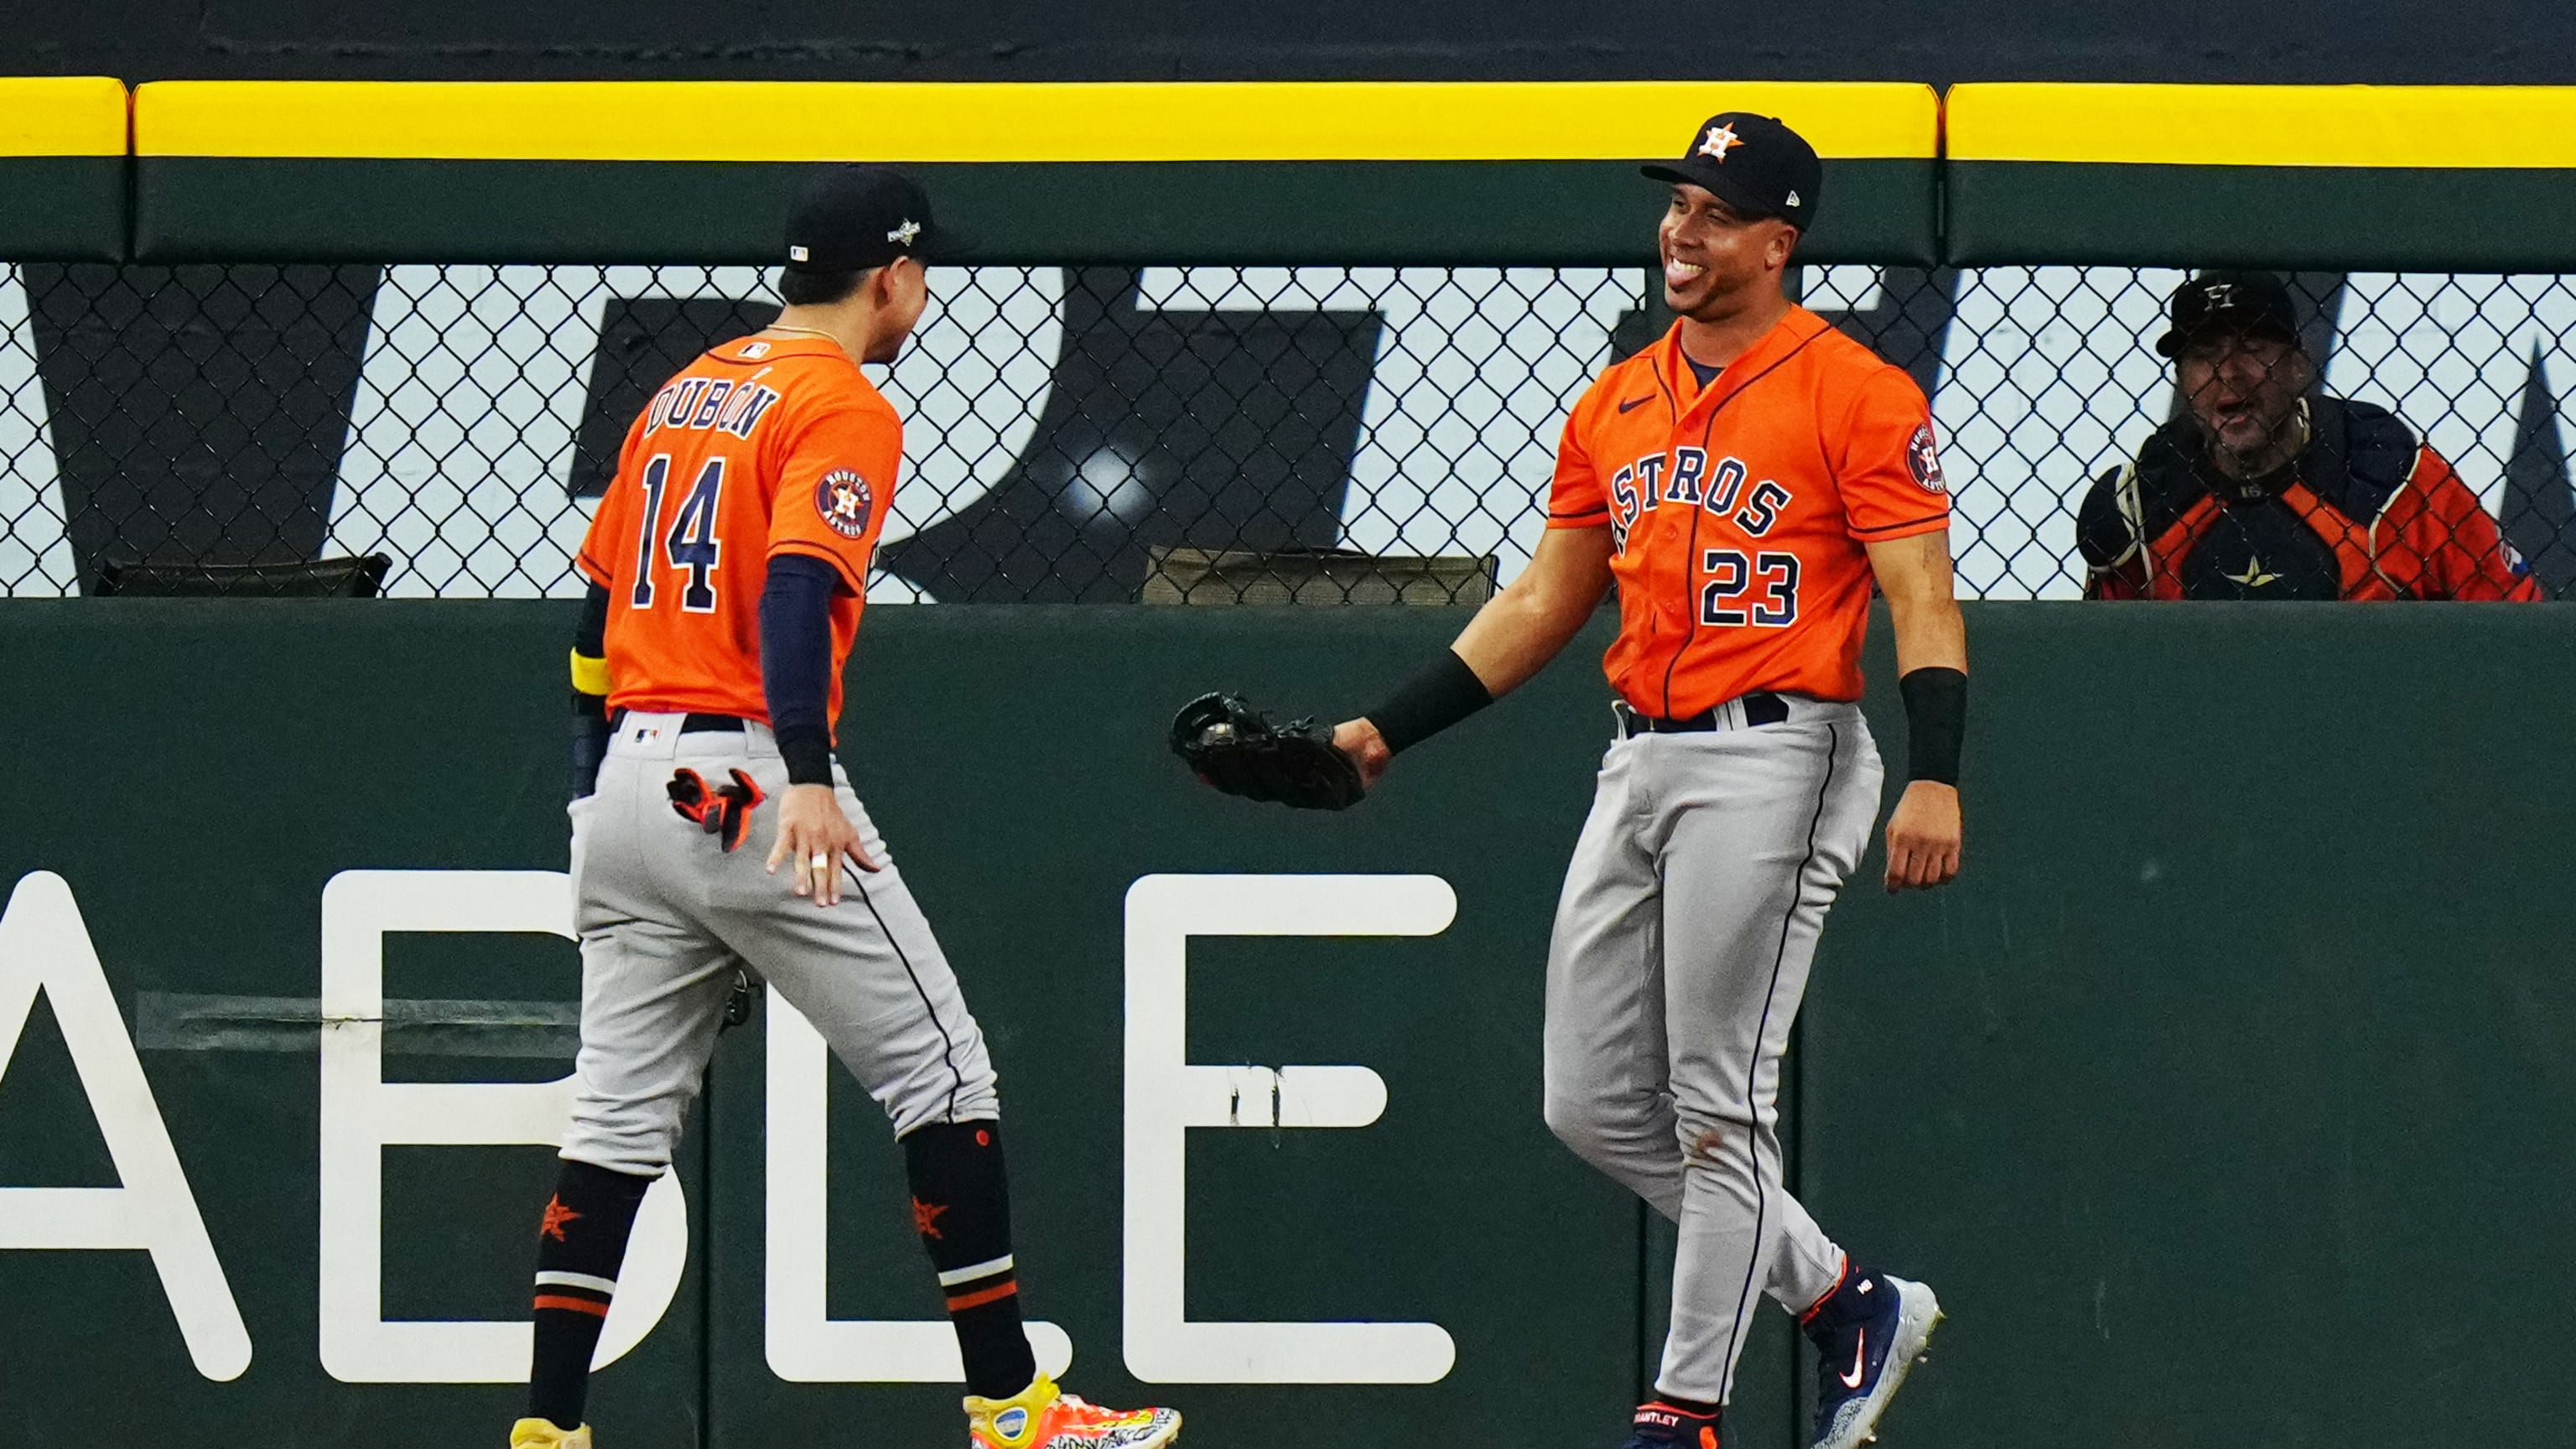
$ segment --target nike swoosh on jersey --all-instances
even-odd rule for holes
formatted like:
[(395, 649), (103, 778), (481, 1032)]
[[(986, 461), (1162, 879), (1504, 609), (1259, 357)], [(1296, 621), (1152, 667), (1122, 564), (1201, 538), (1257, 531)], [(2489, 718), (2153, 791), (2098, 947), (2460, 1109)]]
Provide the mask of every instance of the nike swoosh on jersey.
[(1623, 415), (1654, 400), (1654, 395), (1650, 394), (1633, 399), (1623, 401), (1618, 406), (1617, 411)]

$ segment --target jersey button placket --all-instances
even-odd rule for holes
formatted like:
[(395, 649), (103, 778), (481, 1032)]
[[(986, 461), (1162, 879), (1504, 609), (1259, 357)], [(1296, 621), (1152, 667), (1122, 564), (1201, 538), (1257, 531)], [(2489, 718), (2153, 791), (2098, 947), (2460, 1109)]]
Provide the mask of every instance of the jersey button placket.
[[(1661, 527), (1652, 541), (1656, 546), (1654, 608), (1662, 632), (1681, 637), (1689, 632), (1686, 602), (1694, 582), (1686, 546), (1676, 553), (1681, 503), (1668, 499), (1659, 502), (1656, 516)], [(1675, 446), (1668, 438), (1664, 453), (1664, 465), (1658, 479), (1670, 479), (1675, 463)]]

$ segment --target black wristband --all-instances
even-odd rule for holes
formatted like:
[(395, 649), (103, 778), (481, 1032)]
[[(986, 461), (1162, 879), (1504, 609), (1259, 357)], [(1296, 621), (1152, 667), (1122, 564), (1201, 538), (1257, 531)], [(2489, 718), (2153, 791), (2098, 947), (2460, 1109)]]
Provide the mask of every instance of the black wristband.
[(1390, 752), (1400, 752), (1475, 713), (1493, 702), (1493, 697), (1472, 669), (1452, 650), (1442, 650), (1437, 659), (1364, 716), (1375, 726)]
[(828, 786), (834, 784), (831, 748), (828, 733), (818, 728), (789, 726), (772, 732), (791, 785), (819, 784)]
[(1928, 780), (1956, 786), (1959, 775), (1967, 702), (1967, 677), (1961, 670), (1935, 666), (1916, 669), (1902, 676), (1898, 685), (1909, 718), (1909, 780)]

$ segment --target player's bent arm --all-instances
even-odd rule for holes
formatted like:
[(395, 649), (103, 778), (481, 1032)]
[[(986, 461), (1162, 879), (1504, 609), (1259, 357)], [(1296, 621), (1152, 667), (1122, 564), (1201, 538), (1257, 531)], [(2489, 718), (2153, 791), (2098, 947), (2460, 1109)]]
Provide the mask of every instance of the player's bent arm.
[(831, 766), (828, 708), (831, 657), (830, 604), (842, 578), (832, 565), (806, 555), (782, 553), (772, 556), (759, 610), (763, 693), (774, 740), (790, 780), (779, 805), (777, 834), (766, 868), (774, 874), (782, 862), (793, 862), (793, 892), (823, 907), (837, 904), (841, 894), (843, 858), (862, 870), (876, 870), (838, 801)]
[(1449, 649), (1378, 708), (1335, 729), (1335, 742), (1358, 761), (1364, 781), (1373, 784), (1396, 753), (1505, 695), (1538, 673), (1581, 629), (1611, 584), (1612, 529), (1606, 526), (1548, 529), (1524, 572), (1480, 610)]
[(1550, 528), (1544, 535), (1527, 569), (1477, 613), (1451, 648), (1497, 699), (1534, 677), (1582, 629), (1611, 584), (1612, 531), (1607, 524), (1583, 528)]
[(1887, 825), (1887, 890), (1941, 886), (1956, 876), (1961, 862), (1963, 827), (1956, 785), (1966, 712), (1966, 655), (1964, 621), (1955, 600), (1946, 530), (1866, 545), (1872, 569), (1889, 607), (1909, 728), (1909, 783)]

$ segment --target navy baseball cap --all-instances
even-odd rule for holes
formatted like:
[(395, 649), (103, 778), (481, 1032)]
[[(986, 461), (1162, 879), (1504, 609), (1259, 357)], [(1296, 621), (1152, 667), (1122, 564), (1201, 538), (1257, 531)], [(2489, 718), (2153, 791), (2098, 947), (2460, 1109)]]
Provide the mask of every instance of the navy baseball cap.
[(2221, 331), (2270, 332), (2294, 344), (2301, 342), (2297, 313), (2286, 283), (2273, 273), (2249, 271), (2207, 271), (2184, 282), (2170, 298), (2170, 327), (2155, 343), (2156, 352), (2168, 358), (2178, 356), (2193, 340)]
[(1810, 144), (1779, 119), (1740, 111), (1713, 115), (1694, 132), (1688, 147), (1678, 161), (1650, 163), (1640, 169), (1651, 179), (1701, 186), (1747, 217), (1778, 217), (1805, 231), (1811, 224), (1821, 198), (1821, 162)]
[(868, 270), (907, 256), (926, 264), (951, 258), (967, 249), (964, 239), (935, 221), (927, 194), (914, 179), (890, 167), (866, 164), (842, 164), (821, 171), (811, 179), (792, 207), (787, 227), (785, 266), (799, 272), (832, 273)]

